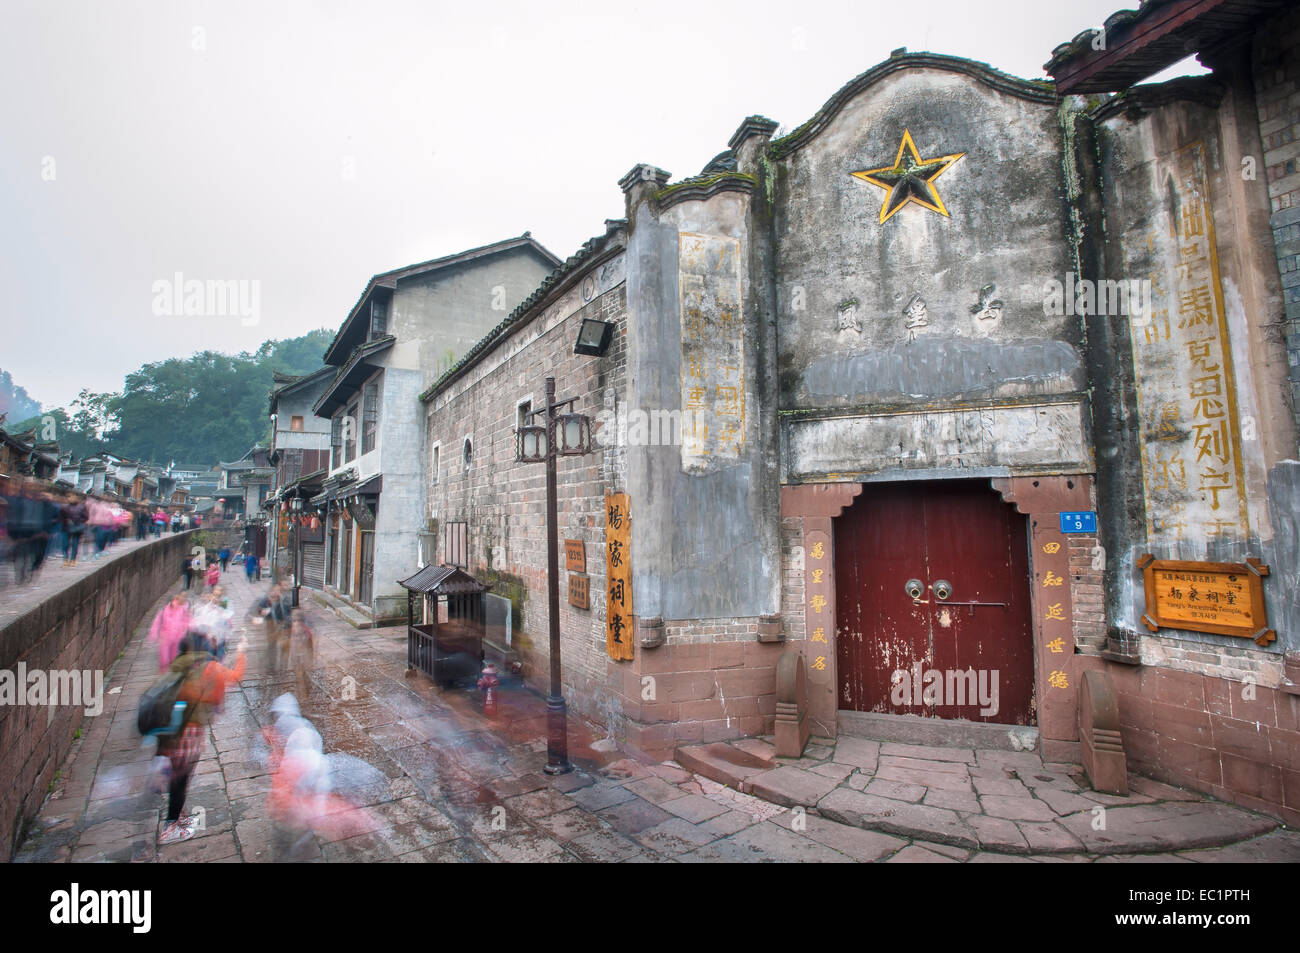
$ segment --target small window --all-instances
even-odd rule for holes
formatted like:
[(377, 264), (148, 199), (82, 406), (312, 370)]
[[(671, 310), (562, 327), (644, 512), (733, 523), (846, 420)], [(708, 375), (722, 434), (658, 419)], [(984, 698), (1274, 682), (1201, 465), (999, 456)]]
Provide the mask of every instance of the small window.
[(342, 464), (343, 430), (343, 416), (340, 412), (331, 419), (331, 468), (337, 468)]
[(353, 404), (348, 408), (344, 418), (343, 433), (344, 443), (344, 462), (351, 462), (357, 456), (357, 444), (356, 433), (358, 412), (359, 408), (358, 404)]
[(449, 522), (445, 524), (444, 564), (467, 569), (468, 523), (463, 521)]
[(470, 470), (472, 464), (473, 452), (472, 440), (467, 437), (464, 442), (463, 449), (463, 465), (466, 472)]
[(386, 303), (378, 301), (372, 301), (371, 306), (370, 339), (385, 335), (387, 332), (387, 310)]
[(437, 485), (439, 481), (440, 469), (440, 444), (435, 444), (432, 449), (430, 464), (430, 485)]
[(516, 430), (530, 424), (530, 420), (532, 407), (531, 398), (518, 402), (517, 409)]
[(368, 453), (374, 450), (377, 436), (377, 424), (379, 412), (378, 399), (378, 382), (374, 381), (366, 384), (364, 389), (363, 408), (364, 417), (362, 428), (362, 453)]
[(294, 432), (302, 432), (304, 429), (304, 417), (300, 414), (291, 416), (290, 430)]

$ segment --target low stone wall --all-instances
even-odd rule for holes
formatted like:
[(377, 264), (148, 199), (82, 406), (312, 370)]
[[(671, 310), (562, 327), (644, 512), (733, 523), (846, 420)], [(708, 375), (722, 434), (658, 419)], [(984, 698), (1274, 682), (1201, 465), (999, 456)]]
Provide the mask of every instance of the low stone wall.
[[(107, 674), (149, 608), (177, 581), (193, 532), (170, 534), (114, 558), (91, 573), (60, 588), (53, 588), (44, 602), (0, 628), (0, 668), (12, 674), (3, 676), (13, 684), (21, 664), (27, 673), (67, 671), (104, 672), (101, 690), (107, 692)], [(37, 813), (86, 713), (84, 706), (11, 704), (7, 697), (0, 707), (0, 809), (0, 861), (8, 862), (25, 821)], [(13, 686), (29, 698), (24, 684)], [(46, 569), (46, 580), (58, 570)]]

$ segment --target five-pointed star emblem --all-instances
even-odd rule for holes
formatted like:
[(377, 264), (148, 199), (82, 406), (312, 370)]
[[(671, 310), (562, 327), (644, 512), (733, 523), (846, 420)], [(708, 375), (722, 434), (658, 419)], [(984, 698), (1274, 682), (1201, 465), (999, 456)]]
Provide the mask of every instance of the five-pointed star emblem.
[(922, 160), (910, 135), (910, 131), (905, 128), (895, 162), (892, 166), (853, 172), (853, 176), (884, 189), (888, 194), (881, 207), (880, 222), (884, 222), (910, 202), (915, 203), (945, 216), (949, 215), (932, 181), (964, 156), (965, 152)]

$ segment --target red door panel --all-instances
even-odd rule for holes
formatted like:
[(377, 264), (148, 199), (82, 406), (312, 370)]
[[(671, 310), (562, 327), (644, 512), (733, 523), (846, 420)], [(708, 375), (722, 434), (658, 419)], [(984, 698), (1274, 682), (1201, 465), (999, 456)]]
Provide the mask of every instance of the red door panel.
[[(845, 709), (922, 715), (1009, 724), (1035, 724), (1034, 679), (1026, 521), (982, 480), (869, 486), (835, 523), (839, 704)], [(919, 605), (905, 592), (908, 579), (919, 579), (924, 589)], [(934, 588), (942, 580), (951, 586), (949, 599), (939, 599)]]

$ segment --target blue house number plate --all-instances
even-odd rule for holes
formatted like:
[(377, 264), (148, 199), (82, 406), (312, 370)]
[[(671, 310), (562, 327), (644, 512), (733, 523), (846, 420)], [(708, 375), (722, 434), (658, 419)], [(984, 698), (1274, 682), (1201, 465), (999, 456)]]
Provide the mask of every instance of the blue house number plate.
[(1095, 511), (1087, 511), (1083, 512), (1060, 512), (1060, 532), (1065, 533), (1081, 533), (1094, 534), (1097, 530), (1097, 516)]

